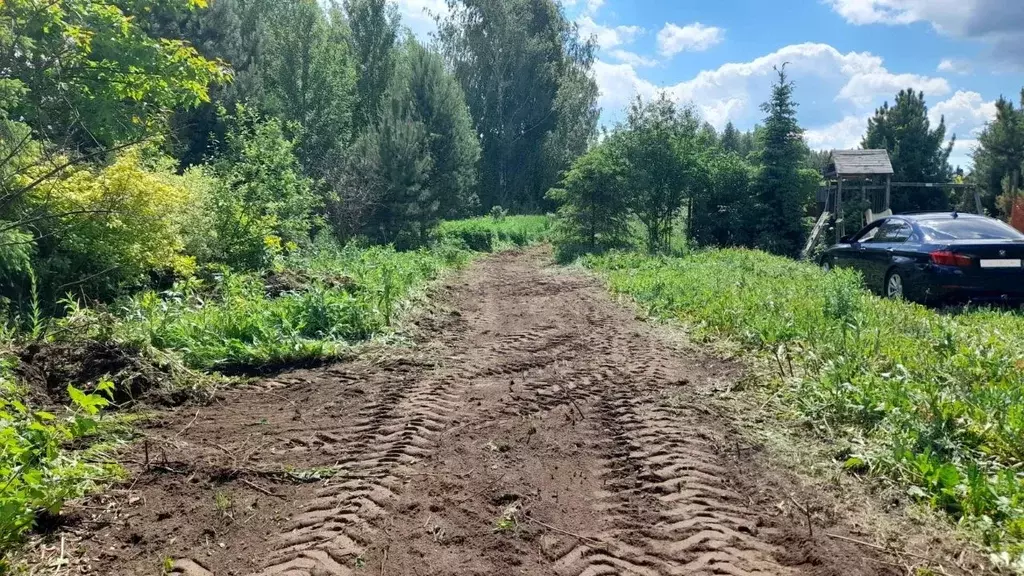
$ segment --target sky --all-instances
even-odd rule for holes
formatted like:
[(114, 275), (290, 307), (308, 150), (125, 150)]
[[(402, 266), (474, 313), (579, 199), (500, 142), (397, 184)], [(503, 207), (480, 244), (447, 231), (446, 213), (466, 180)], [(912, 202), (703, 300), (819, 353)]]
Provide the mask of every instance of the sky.
[[(945, 118), (948, 137), (957, 136), (950, 164), (968, 169), (979, 130), (995, 115), (995, 100), (1002, 95), (1018, 103), (1024, 83), (1024, 0), (561, 0), (567, 16), (577, 23), (583, 36), (594, 36), (600, 46), (593, 73), (601, 91), (602, 124), (611, 127), (624, 117), (624, 108), (638, 94), (648, 99), (663, 91), (679, 103), (694, 105), (708, 122), (720, 129), (730, 120), (739, 129), (748, 130), (764, 118), (759, 105), (768, 98), (775, 67), (784, 64), (796, 86), (799, 119), (810, 147), (817, 149), (858, 148), (870, 115), (885, 101), (892, 102), (900, 88), (924, 91), (932, 125)], [(397, 0), (404, 24), (427, 41), (434, 28), (430, 14), (445, 14), (445, 0)]]

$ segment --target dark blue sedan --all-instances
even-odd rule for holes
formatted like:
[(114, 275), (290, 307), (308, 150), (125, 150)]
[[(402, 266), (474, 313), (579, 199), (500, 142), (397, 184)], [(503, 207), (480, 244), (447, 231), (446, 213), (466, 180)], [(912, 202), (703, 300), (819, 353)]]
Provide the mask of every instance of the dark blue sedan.
[(861, 272), (869, 288), (891, 298), (902, 298), (923, 303), (953, 300), (1024, 301), (1024, 235), (1003, 222), (982, 216), (952, 213), (928, 213), (922, 214), (890, 216), (871, 223), (861, 231), (827, 250), (818, 261), (823, 268), (848, 267)]

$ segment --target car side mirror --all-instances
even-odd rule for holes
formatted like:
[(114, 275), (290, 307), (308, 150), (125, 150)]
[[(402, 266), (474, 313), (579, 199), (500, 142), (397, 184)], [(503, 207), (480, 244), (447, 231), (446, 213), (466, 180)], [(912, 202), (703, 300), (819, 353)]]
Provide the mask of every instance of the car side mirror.
[(847, 236), (843, 236), (840, 240), (840, 243), (846, 244), (850, 244), (853, 240), (853, 236), (851, 235), (845, 235)]

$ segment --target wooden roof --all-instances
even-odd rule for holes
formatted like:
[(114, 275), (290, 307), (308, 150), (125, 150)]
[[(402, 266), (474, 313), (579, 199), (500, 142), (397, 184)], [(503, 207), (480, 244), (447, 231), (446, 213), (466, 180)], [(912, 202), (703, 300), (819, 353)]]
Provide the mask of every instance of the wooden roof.
[(825, 171), (825, 176), (856, 176), (889, 175), (894, 173), (887, 150), (882, 149), (876, 150), (837, 150), (832, 152), (828, 166)]

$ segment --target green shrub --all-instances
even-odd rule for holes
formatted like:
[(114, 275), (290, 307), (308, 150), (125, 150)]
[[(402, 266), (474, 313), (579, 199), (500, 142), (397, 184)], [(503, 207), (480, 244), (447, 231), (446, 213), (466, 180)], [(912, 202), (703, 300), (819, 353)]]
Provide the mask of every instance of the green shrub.
[(109, 392), (110, 382), (100, 383), (95, 394), (86, 394), (69, 385), (68, 390), (73, 403), (68, 415), (60, 417), (52, 413), (33, 409), (26, 405), (22, 391), (17, 388), (10, 373), (10, 359), (1, 359), (0, 364), (0, 573), (6, 572), (5, 554), (32, 528), (41, 513), (57, 514), (67, 500), (83, 495), (99, 482), (110, 478), (117, 470), (111, 466), (87, 462), (80, 453), (72, 453), (63, 449), (69, 444), (92, 435), (99, 425), (99, 411), (109, 403), (102, 394)]
[(265, 119), (244, 106), (238, 106), (235, 116), (227, 116), (226, 151), (212, 165), (212, 174), (217, 181), (202, 188), (204, 193), (194, 209), (212, 216), (212, 235), (206, 241), (212, 249), (212, 259), (240, 270), (257, 270), (269, 267), (275, 258), (284, 252), (309, 245), (311, 228), (320, 221), (316, 214), (321, 204), (313, 190), (312, 182), (303, 174), (295, 153), (295, 143), (286, 137), (280, 120), (275, 118)]
[(963, 524), (976, 528), (986, 543), (1019, 559), (1024, 551), (1024, 482), (1017, 471), (1024, 462), (1024, 315), (986, 310), (951, 317), (910, 303), (879, 299), (861, 288), (859, 275), (841, 269), (827, 274), (811, 265), (748, 250), (711, 250), (680, 258), (658, 258), (618, 253), (586, 259), (586, 264), (604, 274), (613, 290), (630, 295), (657, 317), (683, 319), (695, 325), (698, 335), (727, 338), (762, 353), (794, 385), (779, 395), (797, 415), (824, 435), (850, 443), (849, 468), (888, 476), (908, 487), (910, 495), (946, 511)]
[(479, 252), (489, 252), (508, 247), (520, 247), (547, 240), (551, 229), (551, 220), (546, 216), (488, 216), (462, 220), (440, 222), (434, 237), (439, 241), (462, 242), (468, 249)]

